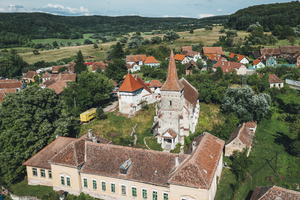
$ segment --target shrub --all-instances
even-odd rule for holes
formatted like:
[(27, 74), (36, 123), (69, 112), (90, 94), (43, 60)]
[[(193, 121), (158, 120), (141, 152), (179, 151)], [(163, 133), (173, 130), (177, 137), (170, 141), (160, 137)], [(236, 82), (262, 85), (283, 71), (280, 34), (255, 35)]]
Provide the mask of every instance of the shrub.
[(105, 114), (102, 108), (98, 108), (96, 111), (96, 117), (98, 120), (102, 120), (107, 119), (107, 114)]

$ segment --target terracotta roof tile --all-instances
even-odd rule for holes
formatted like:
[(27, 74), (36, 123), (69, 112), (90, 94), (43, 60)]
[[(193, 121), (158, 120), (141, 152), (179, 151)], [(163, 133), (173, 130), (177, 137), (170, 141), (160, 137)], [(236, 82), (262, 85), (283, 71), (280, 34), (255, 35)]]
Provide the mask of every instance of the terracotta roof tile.
[(194, 51), (182, 51), (181, 54), (184, 55), (191, 57), (193, 57), (199, 54), (200, 54), (200, 52)]
[(22, 77), (25, 78), (32, 78), (36, 75), (38, 74), (34, 71), (29, 71)]
[(0, 83), (0, 89), (3, 88), (11, 89), (14, 88), (21, 88), (23, 87), (23, 83), (18, 80), (12, 79), (9, 79), (5, 80), (1, 80)]
[(51, 143), (45, 147), (24, 163), (22, 164), (25, 165), (49, 169), (51, 169), (51, 166), (48, 161), (49, 160), (53, 157), (69, 144), (73, 141), (77, 139), (73, 138), (63, 137), (59, 137), (56, 139)]
[(162, 86), (161, 90), (170, 91), (180, 91), (182, 90), (184, 86), (180, 83), (178, 79), (176, 66), (175, 63), (174, 55), (173, 51), (171, 51), (169, 64), (168, 68), (167, 79), (163, 86)]
[(177, 54), (176, 54), (174, 58), (175, 60), (182, 61), (186, 56), (187, 55)]
[(126, 62), (137, 62), (142, 61), (143, 63), (146, 59), (148, 57), (144, 54), (145, 55), (127, 55), (126, 58)]
[(43, 74), (42, 78), (50, 78), (51, 74), (47, 71)]
[(197, 65), (194, 61), (195, 60), (191, 60), (186, 66), (186, 70), (187, 70), (192, 66), (193, 66), (197, 69), (199, 70), (198, 66)]
[(237, 56), (238, 60), (239, 61), (240, 61), (244, 58), (246, 57), (246, 56), (238, 54), (232, 53), (228, 56), (228, 57), (233, 59), (235, 55)]
[(212, 54), (207, 58), (210, 60), (215, 61), (219, 61), (219, 60), (223, 61), (227, 61), (226, 58), (225, 58), (221, 56), (217, 56)]
[(3, 88), (5, 89), (0, 89), (0, 91), (5, 93), (6, 94), (15, 93), (17, 90), (17, 88)]
[(56, 81), (56, 82), (48, 86), (49, 89), (54, 89), (57, 94), (60, 94), (63, 90), (63, 89), (67, 87), (67, 86), (66, 82), (68, 81)]
[(236, 69), (239, 69), (243, 64), (238, 62), (234, 62), (224, 61), (219, 60), (213, 67), (214, 68), (221, 67), (223, 72), (223, 73), (230, 72)]
[(203, 47), (203, 53), (206, 54), (213, 54), (220, 55), (224, 55), (222, 48), (223, 47)]
[(153, 56), (148, 56), (150, 57), (147, 57), (144, 63), (145, 64), (158, 63), (160, 62), (156, 60)]
[(158, 80), (152, 80), (150, 83), (150, 87), (149, 85), (150, 89), (152, 87), (160, 87), (158, 88), (162, 87), (162, 83)]
[(196, 88), (191, 85), (186, 79), (182, 77), (180, 80), (180, 81), (184, 86), (184, 97), (188, 102), (194, 106), (196, 106), (196, 105), (198, 98), (199, 94)]
[(257, 59), (253, 61), (253, 65), (256, 65), (261, 62), (259, 59)]
[(256, 187), (256, 188), (252, 195), (250, 200), (300, 200), (300, 193), (296, 191), (290, 190), (276, 186), (267, 186), (263, 187)]
[(300, 50), (300, 46), (281, 46), (279, 47), (280, 49), (281, 54), (293, 54), (298, 52), (299, 54)]
[(73, 62), (70, 62), (70, 64), (63, 65), (57, 66), (52, 66), (52, 73), (58, 73), (58, 70), (63, 67), (65, 67), (69, 70), (67, 71), (74, 72), (74, 66), (77, 64)]
[(140, 78), (136, 73), (135, 77), (136, 81), (141, 85), (143, 86), (145, 90), (149, 92), (151, 95), (151, 91), (147, 85), (146, 87), (146, 85), (142, 78)]
[(260, 49), (260, 55), (268, 54), (275, 55), (280, 55), (281, 53), (279, 48), (268, 48), (264, 49)]
[(269, 83), (283, 83), (283, 82), (280, 78), (279, 80), (279, 76), (278, 78), (275, 74), (269, 74)]
[(57, 81), (54, 79), (49, 79), (51, 80), (46, 80), (45, 82), (40, 85), (42, 85), (46, 87), (47, 87), (55, 83)]
[[(173, 129), (169, 128), (166, 132), (162, 134), (162, 138), (164, 138), (173, 139), (177, 137), (177, 135)], [(171, 136), (166, 135), (168, 134)]]
[(137, 90), (143, 87), (130, 73), (128, 73), (125, 79), (120, 87), (118, 91), (132, 92)]
[(226, 145), (233, 141), (235, 138), (239, 138), (240, 141), (248, 148), (250, 148), (251, 147), (254, 135), (255, 133), (249, 128), (255, 128), (257, 124), (257, 122), (247, 122), (242, 124), (238, 127), (236, 129), (231, 135), (231, 136), (227, 142), (226, 141)]
[(192, 46), (182, 46), (181, 50), (182, 48), (182, 51), (193, 51), (192, 48)]
[(104, 62), (100, 61), (102, 62), (95, 62), (92, 66), (92, 71), (96, 71), (98, 67), (103, 71), (106, 69), (106, 64), (105, 66)]

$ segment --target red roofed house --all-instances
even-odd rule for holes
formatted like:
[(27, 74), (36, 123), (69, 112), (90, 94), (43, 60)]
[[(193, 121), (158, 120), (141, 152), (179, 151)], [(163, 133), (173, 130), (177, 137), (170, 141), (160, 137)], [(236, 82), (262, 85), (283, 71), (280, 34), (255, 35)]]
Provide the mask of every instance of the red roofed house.
[(245, 64), (249, 64), (249, 61), (247, 57), (243, 55), (232, 53), (228, 56), (228, 57), (232, 59), (235, 58), (236, 55), (238, 61), (241, 63)]
[(162, 83), (158, 80), (152, 80), (149, 85), (150, 90), (151, 88), (152, 93), (156, 93), (160, 94), (160, 88), (162, 87)]
[(218, 61), (220, 60), (223, 61), (227, 61), (226, 58), (225, 58), (221, 56), (211, 55), (207, 58), (212, 61), (213, 65), (214, 64)]
[(52, 73), (57, 74), (59, 69), (63, 67), (66, 67), (67, 68), (69, 72), (74, 73), (74, 66), (77, 64), (73, 62), (70, 62), (70, 64), (63, 65), (57, 66), (52, 66)]
[(225, 156), (228, 156), (233, 155), (233, 151), (238, 151), (242, 152), (246, 147), (248, 150), (247, 155), (248, 157), (251, 150), (252, 144), (256, 129), (257, 125), (257, 122), (248, 122), (246, 123), (240, 124), (232, 134), (230, 138), (226, 143), (225, 148)]
[(253, 68), (255, 69), (264, 68), (265, 66), (263, 62), (261, 60), (257, 59), (253, 61)]
[(34, 71), (29, 71), (23, 76), (22, 80), (23, 79), (26, 83), (35, 82), (34, 77), (34, 76), (38, 75), (36, 76), (41, 76), (39, 74)]
[(300, 192), (294, 191), (279, 187), (274, 185), (275, 186), (270, 186), (256, 187), (252, 195), (250, 200), (299, 200), (300, 198)]
[(97, 62), (93, 63), (92, 67), (92, 71), (95, 72), (96, 72), (97, 68), (100, 68), (103, 72), (106, 68), (106, 64), (105, 66), (104, 62), (100, 61), (102, 62)]
[(65, 191), (71, 194), (78, 195), (82, 192), (96, 198), (107, 199), (133, 199), (178, 200), (210, 200), (214, 199), (222, 171), (224, 141), (208, 133), (204, 133), (195, 138), (184, 154), (183, 147), (180, 154), (114, 145), (108, 140), (94, 135), (90, 129), (88, 133), (77, 139), (64, 137), (58, 137), (51, 143), (36, 154), (24, 163), (26, 167), (28, 183), (30, 185), (43, 185), (52, 186), (54, 191)]
[(170, 59), (168, 69), (167, 77), (166, 81), (160, 90), (161, 94), (160, 110), (157, 111), (154, 117), (154, 123), (152, 128), (153, 134), (157, 136), (157, 141), (164, 149), (168, 151), (174, 149), (177, 143), (181, 143), (181, 145), (184, 145), (184, 136), (189, 136), (190, 132), (194, 133), (198, 120), (200, 107), (199, 105), (198, 96), (199, 94), (196, 88), (195, 88), (183, 78), (179, 81), (178, 78), (173, 51), (171, 51)]
[(119, 111), (126, 114), (133, 116), (135, 115), (136, 111), (138, 111), (143, 107), (144, 103), (149, 104), (153, 103), (158, 99), (154, 96), (157, 96), (157, 94), (152, 94), (152, 93), (148, 86), (146, 86), (145, 82), (137, 75), (136, 74), (134, 78), (129, 72), (122, 84), (118, 90), (119, 106)]
[(197, 62), (197, 60), (202, 58), (200, 54), (200, 52), (194, 51), (182, 51), (181, 53), (182, 55), (186, 55), (189, 59), (190, 61), (193, 60), (195, 62)]
[(180, 61), (182, 65), (183, 64), (186, 64), (191, 61), (189, 60), (188, 56), (180, 54), (176, 54), (174, 58), (176, 61)]
[(158, 61), (152, 56), (148, 56), (150, 57), (147, 57), (144, 63), (144, 65), (148, 65), (152, 67), (155, 66), (159, 66), (160, 65), (159, 61)]
[(282, 88), (284, 86), (284, 82), (278, 77), (274, 74), (269, 74), (269, 78), (270, 88), (275, 87)]
[(222, 48), (223, 47), (203, 47), (203, 51), (204, 55), (208, 56), (213, 55), (217, 55), (215, 56), (219, 55), (222, 56), (220, 55), (224, 55)]
[(63, 90), (63, 89), (67, 87), (67, 82), (76, 81), (76, 74), (70, 74), (70, 72), (69, 71), (65, 71), (59, 74), (50, 74), (50, 78), (51, 79), (47, 80), (41, 84), (40, 83), (41, 88), (45, 88), (46, 87), (52, 89), (54, 89), (57, 94), (60, 94)]
[(217, 67), (221, 67), (224, 74), (225, 73), (229, 73), (235, 71), (236, 71), (238, 75), (244, 75), (246, 74), (246, 70), (247, 68), (244, 64), (236, 62), (222, 61), (218, 61), (213, 67), (213, 71), (216, 71)]
[(127, 55), (126, 58), (126, 63), (131, 65), (135, 63), (136, 64), (140, 66), (145, 64), (144, 63), (147, 57), (146, 55)]

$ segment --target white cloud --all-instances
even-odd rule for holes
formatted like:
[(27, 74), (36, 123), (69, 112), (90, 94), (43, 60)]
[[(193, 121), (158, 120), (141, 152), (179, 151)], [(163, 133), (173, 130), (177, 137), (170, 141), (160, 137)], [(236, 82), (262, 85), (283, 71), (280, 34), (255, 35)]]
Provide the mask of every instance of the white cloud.
[(219, 12), (223, 10), (221, 9), (217, 9), (218, 12), (219, 10)]
[(197, 17), (199, 18), (203, 18), (207, 17), (216, 16), (213, 14), (198, 14)]
[(179, 17), (184, 18), (190, 18), (190, 16), (179, 15)]
[(88, 9), (81, 6), (78, 8), (65, 7), (59, 4), (49, 4), (46, 6), (38, 7), (33, 9), (34, 11), (38, 11), (50, 13), (60, 14), (67, 15), (82, 14), (86, 15), (90, 12), (89, 11)]

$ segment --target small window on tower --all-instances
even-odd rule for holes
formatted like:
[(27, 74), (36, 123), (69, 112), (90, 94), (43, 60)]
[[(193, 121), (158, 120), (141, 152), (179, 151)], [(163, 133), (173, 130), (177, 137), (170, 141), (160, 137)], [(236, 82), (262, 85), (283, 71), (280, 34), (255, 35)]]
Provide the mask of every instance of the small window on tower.
[(170, 107), (172, 105), (172, 101), (170, 101)]

